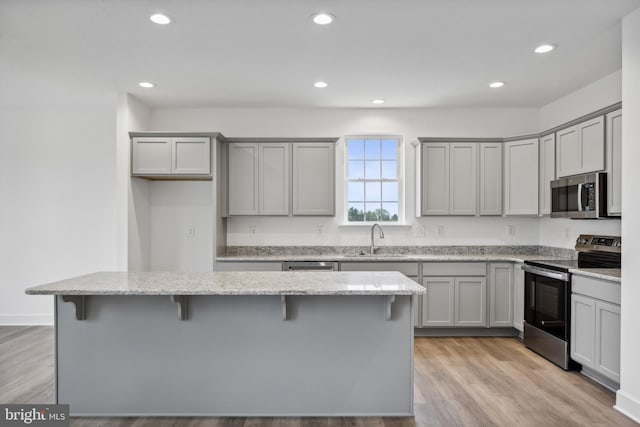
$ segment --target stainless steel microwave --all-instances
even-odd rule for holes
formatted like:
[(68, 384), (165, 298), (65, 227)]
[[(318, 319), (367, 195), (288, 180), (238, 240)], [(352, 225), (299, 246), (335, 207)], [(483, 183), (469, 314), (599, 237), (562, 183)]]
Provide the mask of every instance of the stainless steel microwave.
[(581, 219), (592, 219), (603, 218), (607, 216), (606, 189), (606, 173), (590, 173), (551, 181), (551, 217), (559, 217)]

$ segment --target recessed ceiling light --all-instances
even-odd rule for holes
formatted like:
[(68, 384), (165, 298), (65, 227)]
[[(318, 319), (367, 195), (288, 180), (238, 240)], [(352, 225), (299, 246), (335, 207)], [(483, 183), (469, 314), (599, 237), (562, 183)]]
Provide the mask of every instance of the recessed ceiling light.
[(382, 99), (375, 99), (371, 102), (374, 104), (383, 104), (385, 101)]
[(534, 49), (534, 52), (539, 54), (546, 53), (550, 52), (555, 49), (555, 45), (551, 44), (544, 44), (539, 46)]
[(161, 25), (166, 25), (170, 23), (171, 23), (171, 18), (166, 15), (158, 13), (150, 16), (150, 19), (153, 23)]
[(312, 14), (312, 18), (313, 22), (319, 25), (327, 25), (333, 22), (335, 18), (334, 16), (328, 13), (317, 13), (313, 15)]
[(151, 88), (155, 87), (155, 84), (151, 82), (144, 81), (139, 83), (139, 86), (143, 88)]
[(505, 84), (504, 82), (500, 81), (496, 81), (489, 84), (490, 89), (491, 88), (499, 88), (504, 86)]
[(318, 81), (314, 83), (314, 86), (317, 88), (325, 88), (329, 85), (326, 82), (322, 81)]

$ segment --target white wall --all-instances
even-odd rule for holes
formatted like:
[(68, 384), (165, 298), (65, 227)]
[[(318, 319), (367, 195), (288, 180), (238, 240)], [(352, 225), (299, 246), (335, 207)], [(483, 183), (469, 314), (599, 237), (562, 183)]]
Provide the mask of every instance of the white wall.
[[(415, 149), (410, 143), (420, 136), (465, 137), (495, 137), (538, 132), (538, 109), (266, 109), (152, 109), (151, 130), (199, 131), (219, 131), (228, 136), (294, 137), (334, 136), (339, 137), (350, 134), (374, 133), (399, 134), (404, 135), (406, 219), (409, 227), (386, 227), (384, 245), (508, 244), (513, 243), (538, 244), (537, 219), (455, 218), (414, 218), (414, 163)], [(342, 217), (334, 218), (229, 218), (228, 223), (228, 245), (300, 245), (305, 244), (340, 245), (367, 244), (367, 231), (357, 227), (341, 227)], [(343, 210), (342, 172), (344, 167), (344, 143), (342, 139), (337, 143), (337, 213)], [(507, 232), (507, 224), (514, 224), (516, 235), (511, 237)], [(437, 225), (445, 227), (443, 235), (437, 235)]]
[(623, 48), (623, 96), (624, 114), (622, 134), (622, 166), (623, 180), (622, 198), (626, 214), (622, 220), (622, 236), (624, 243), (622, 279), (621, 336), (621, 389), (617, 392), (616, 408), (640, 423), (640, 348), (640, 340), (638, 340), (638, 327), (640, 323), (640, 311), (636, 306), (640, 299), (640, 243), (640, 217), (637, 213), (640, 205), (635, 184), (640, 182), (640, 170), (636, 162), (640, 155), (640, 79), (640, 8), (623, 18), (623, 32), (622, 36)]
[(0, 324), (52, 323), (53, 297), (27, 296), (23, 291), (28, 287), (101, 270), (113, 270), (117, 268), (118, 245), (116, 219), (117, 215), (115, 127), (115, 96), (110, 105), (0, 108)]
[(622, 72), (619, 70), (544, 106), (540, 110), (540, 130), (544, 131), (600, 109), (611, 105), (621, 101), (622, 97)]
[(211, 271), (213, 267), (213, 190), (211, 181), (151, 181), (149, 197), (150, 237), (149, 269), (153, 271)]

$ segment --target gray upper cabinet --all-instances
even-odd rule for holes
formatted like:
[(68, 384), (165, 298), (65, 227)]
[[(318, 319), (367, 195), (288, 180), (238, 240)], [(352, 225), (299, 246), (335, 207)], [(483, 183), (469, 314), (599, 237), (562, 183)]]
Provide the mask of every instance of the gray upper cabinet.
[(622, 213), (621, 180), (621, 172), (622, 158), (621, 154), (622, 136), (622, 110), (618, 110), (607, 114), (606, 119), (607, 172), (608, 172), (607, 180), (608, 190), (607, 194), (608, 206), (608, 215), (613, 216), (620, 216)]
[(604, 117), (600, 116), (568, 128), (558, 131), (556, 137), (556, 174), (558, 178), (563, 177), (590, 172), (601, 171), (605, 169), (605, 146)]
[(292, 193), (292, 215), (306, 215), (331, 216), (335, 215), (335, 143), (293, 143)]
[(259, 214), (264, 215), (288, 215), (289, 211), (290, 165), (290, 152), (291, 144), (285, 143), (266, 143), (259, 145)]
[(481, 143), (479, 146), (480, 153), (479, 172), (480, 177), (479, 186), (479, 215), (502, 215), (502, 189), (503, 179), (502, 175), (503, 163), (502, 159), (503, 147), (503, 143)]
[(513, 293), (514, 289), (513, 282), (513, 268), (511, 264), (507, 263), (501, 263), (499, 264), (490, 264), (489, 269), (489, 325), (493, 327), (508, 327), (513, 326), (513, 316), (514, 300)]
[(210, 138), (204, 137), (178, 137), (151, 136), (147, 137), (132, 137), (132, 148), (131, 167), (132, 175), (149, 177), (158, 176), (185, 175), (211, 175), (211, 145)]
[(475, 215), (477, 211), (477, 157), (478, 143), (427, 143), (422, 145), (422, 181), (421, 185), (422, 193), (422, 215)]
[(538, 203), (539, 199), (538, 188), (539, 183), (538, 176), (539, 172), (538, 161), (538, 139), (525, 139), (527, 140), (512, 141), (504, 143), (504, 215), (538, 215)]
[(450, 161), (449, 163), (450, 147), (448, 143), (429, 143), (427, 144), (422, 144), (421, 162), (422, 170), (422, 193), (421, 197), (422, 209), (422, 215), (448, 215), (450, 206), (449, 195)]
[(450, 204), (449, 215), (475, 215), (477, 211), (477, 152), (478, 144), (474, 143), (452, 143), (450, 146)]
[(228, 184), (229, 188), (228, 197), (228, 205), (229, 215), (259, 215), (259, 144), (255, 143), (230, 143), (228, 147), (228, 175)]
[(550, 214), (551, 208), (551, 199), (550, 182), (555, 180), (556, 175), (555, 156), (556, 158), (555, 143), (555, 134), (552, 133), (539, 139), (539, 149), (540, 153), (539, 158), (539, 177), (540, 181), (539, 192), (539, 209), (540, 215), (546, 215)]
[(211, 145), (209, 138), (189, 137), (178, 137), (173, 139), (173, 150), (172, 173), (177, 174), (197, 175), (200, 174), (210, 174)]

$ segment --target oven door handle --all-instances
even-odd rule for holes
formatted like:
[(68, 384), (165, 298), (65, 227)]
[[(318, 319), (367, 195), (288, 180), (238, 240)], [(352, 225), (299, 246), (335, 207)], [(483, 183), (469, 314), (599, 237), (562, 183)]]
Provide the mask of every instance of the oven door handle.
[(529, 265), (525, 265), (521, 268), (526, 272), (528, 272), (537, 275), (549, 278), (560, 280), (565, 282), (569, 280), (569, 276), (567, 273), (559, 272), (555, 272), (547, 270), (540, 269), (535, 267), (527, 266)]

